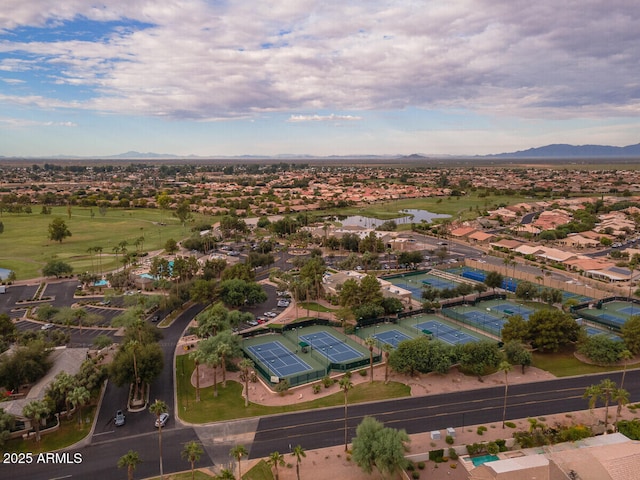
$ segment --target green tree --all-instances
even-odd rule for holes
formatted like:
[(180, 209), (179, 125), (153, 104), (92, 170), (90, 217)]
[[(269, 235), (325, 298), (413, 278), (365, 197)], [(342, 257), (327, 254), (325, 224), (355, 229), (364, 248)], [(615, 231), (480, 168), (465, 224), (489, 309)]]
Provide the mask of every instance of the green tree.
[(457, 356), (462, 369), (470, 371), (476, 375), (481, 382), (482, 377), (486, 372), (497, 368), (502, 358), (501, 353), (496, 342), (486, 340), (482, 341), (474, 342), (456, 346)]
[(196, 316), (197, 325), (197, 332), (199, 337), (204, 338), (211, 336), (215, 336), (219, 333), (230, 328), (229, 316), (230, 312), (220, 301), (205, 310)]
[(372, 383), (374, 379), (373, 360), (373, 353), (374, 347), (376, 344), (376, 339), (370, 336), (364, 340), (364, 344), (368, 347), (370, 354), (370, 383)]
[(306, 458), (306, 454), (304, 449), (299, 445), (297, 445), (293, 450), (292, 455), (296, 457), (296, 470), (297, 480), (300, 480), (300, 463), (302, 462), (302, 458)]
[(633, 315), (621, 326), (621, 331), (624, 342), (628, 350), (634, 355), (640, 354), (640, 315)]
[(520, 343), (524, 342), (527, 340), (529, 332), (528, 323), (520, 314), (509, 316), (501, 331), (502, 341), (506, 343), (513, 341)]
[(611, 400), (617, 402), (616, 419), (615, 418), (616, 429), (617, 431), (617, 426), (620, 418), (623, 406), (628, 404), (630, 400), (630, 393), (626, 390), (622, 388), (617, 388), (614, 393)]
[(0, 338), (2, 338), (9, 342), (15, 341), (17, 331), (17, 327), (15, 325), (12, 321), (9, 315), (5, 313), (0, 313)]
[(73, 267), (61, 260), (55, 260), (55, 259), (48, 262), (42, 269), (42, 274), (45, 276), (54, 276), (57, 278), (59, 278), (66, 275), (70, 275), (73, 271)]
[(365, 473), (370, 474), (375, 466), (383, 476), (396, 474), (400, 470), (406, 467), (408, 463), (404, 455), (408, 450), (407, 444), (410, 440), (405, 431), (384, 427), (382, 423), (371, 417), (365, 417), (357, 428), (352, 447), (354, 461)]
[(238, 478), (242, 480), (241, 465), (241, 461), (242, 457), (248, 456), (248, 452), (244, 445), (237, 445), (231, 449), (230, 454), (238, 463)]
[(604, 379), (598, 384), (589, 386), (585, 391), (583, 397), (589, 399), (589, 408), (593, 409), (598, 401), (602, 401), (604, 404), (605, 412), (604, 427), (605, 433), (607, 432), (608, 422), (608, 410), (609, 404), (616, 394), (617, 386), (611, 379)]
[(497, 369), (504, 372), (505, 380), (504, 401), (503, 405), (502, 424), (502, 428), (505, 428), (506, 411), (507, 405), (508, 383), (508, 374), (511, 369), (511, 364), (506, 361), (501, 361)]
[(249, 383), (251, 372), (254, 366), (253, 361), (247, 358), (243, 358), (239, 363), (239, 367), (241, 372), (241, 378), (244, 382), (245, 398), (245, 407), (249, 407)]
[(65, 222), (62, 218), (56, 216), (48, 226), (48, 238), (53, 241), (57, 241), (61, 243), (65, 238), (73, 236), (72, 235)]
[(166, 240), (164, 247), (165, 252), (169, 254), (172, 254), (178, 251), (178, 245), (175, 239), (171, 238), (170, 238)]
[(189, 220), (193, 218), (191, 211), (190, 202), (186, 199), (179, 203), (173, 215), (177, 218), (184, 227)]
[(82, 407), (87, 404), (90, 398), (90, 393), (84, 386), (78, 386), (72, 389), (68, 394), (68, 401), (74, 405), (78, 410), (78, 425), (81, 426), (82, 424)]
[(551, 351), (556, 352), (561, 347), (576, 342), (580, 339), (581, 329), (580, 325), (576, 322), (570, 314), (557, 310), (539, 310), (530, 315), (528, 322), (528, 341), (535, 347), (542, 351)]
[(393, 349), (393, 348), (390, 344), (386, 343), (384, 343), (382, 347), (383, 352), (384, 352), (385, 363), (384, 384), (388, 384), (389, 362), (390, 355)]
[(279, 474), (278, 467), (282, 467), (286, 465), (285, 464), (284, 456), (277, 451), (270, 454), (267, 460), (267, 464), (273, 468), (275, 472), (275, 480), (279, 480)]
[(507, 361), (514, 365), (521, 365), (522, 374), (526, 373), (524, 369), (532, 364), (532, 357), (531, 353), (525, 348), (523, 344), (518, 341), (510, 341), (505, 344), (504, 350)]
[(134, 476), (133, 475), (136, 468), (142, 461), (139, 456), (138, 452), (132, 451), (134, 450), (129, 450), (128, 453), (120, 457), (117, 464), (118, 468), (127, 468), (127, 474), (128, 480), (133, 480)]
[(4, 446), (5, 442), (9, 439), (11, 431), (15, 425), (15, 417), (12, 415), (4, 411), (4, 409), (0, 408), (0, 447)]
[(161, 480), (163, 479), (163, 469), (162, 446), (162, 426), (160, 422), (160, 418), (161, 414), (168, 412), (167, 404), (163, 401), (156, 399), (154, 403), (149, 406), (149, 411), (156, 416), (156, 420), (158, 427), (158, 436), (159, 454), (160, 476)]
[(199, 461), (204, 451), (202, 447), (198, 442), (194, 441), (190, 441), (185, 444), (181, 453), (181, 457), (189, 462), (191, 466), (192, 480), (194, 480), (195, 474), (195, 463)]
[(601, 365), (610, 365), (618, 362), (625, 347), (624, 343), (609, 336), (608, 334), (603, 333), (586, 337), (580, 343), (577, 350), (595, 363)]
[(200, 402), (200, 375), (199, 368), (202, 363), (206, 363), (207, 359), (207, 353), (201, 349), (199, 343), (195, 350), (189, 354), (190, 358), (194, 361), (195, 366), (196, 378), (196, 402)]
[(495, 293), (495, 289), (501, 287), (504, 279), (503, 275), (496, 271), (491, 271), (487, 273), (485, 278), (484, 283), (487, 287), (493, 289)]
[(31, 424), (35, 431), (35, 438), (36, 442), (40, 442), (40, 427), (42, 420), (48, 418), (50, 411), (48, 404), (43, 400), (33, 400), (25, 405), (22, 412), (24, 416), (30, 420)]
[(351, 381), (351, 373), (347, 372), (339, 381), (339, 385), (344, 394), (344, 431), (345, 451), (349, 450), (348, 449), (348, 394), (349, 390), (353, 388), (354, 385)]

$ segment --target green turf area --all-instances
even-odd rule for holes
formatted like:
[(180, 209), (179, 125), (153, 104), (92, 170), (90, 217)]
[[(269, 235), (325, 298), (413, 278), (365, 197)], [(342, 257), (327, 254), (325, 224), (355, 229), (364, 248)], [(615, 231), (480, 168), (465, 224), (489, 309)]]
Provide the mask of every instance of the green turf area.
[(3, 448), (5, 451), (18, 452), (30, 452), (34, 454), (45, 452), (56, 451), (74, 444), (83, 439), (90, 431), (92, 425), (95, 412), (95, 406), (91, 406), (83, 408), (82, 412), (84, 420), (89, 419), (88, 423), (85, 421), (80, 427), (77, 420), (77, 415), (73, 415), (72, 418), (61, 417), (60, 422), (60, 427), (57, 431), (46, 434), (41, 434), (41, 440), (38, 444), (35, 440), (35, 434), (30, 438), (26, 440), (22, 439), (16, 439), (7, 441)]
[(336, 310), (337, 309), (331, 309), (319, 304), (315, 302), (301, 302), (299, 305), (299, 309), (302, 310), (306, 310), (318, 312), (332, 312)]
[(554, 352), (545, 353), (533, 353), (533, 366), (549, 372), (558, 377), (582, 375), (597, 373), (603, 373), (611, 371), (621, 370), (624, 367), (605, 367), (586, 364), (580, 361), (574, 356), (572, 351), (552, 353)]
[(261, 460), (245, 474), (243, 474), (242, 479), (245, 480), (273, 480), (273, 474), (270, 466), (266, 462), (265, 460)]
[[(126, 240), (129, 253), (136, 251), (135, 241), (144, 236), (143, 251), (162, 250), (168, 238), (172, 238), (177, 241), (190, 235), (189, 225), (185, 228), (168, 212), (150, 209), (109, 209), (104, 216), (100, 215), (97, 208), (93, 209), (93, 217), (90, 208), (72, 207), (70, 219), (66, 207), (53, 207), (51, 216), (40, 214), (37, 206), (32, 214), (3, 214), (4, 231), (1, 236), (0, 267), (15, 271), (18, 280), (40, 277), (40, 269), (50, 260), (56, 258), (69, 263), (74, 269), (74, 273), (89, 271), (99, 273), (100, 269), (105, 272), (121, 266), (113, 250), (121, 242)], [(63, 219), (72, 235), (61, 242), (54, 242), (48, 239), (48, 226), (56, 216)], [(102, 247), (102, 254), (89, 255), (88, 250), (98, 246)], [(206, 220), (202, 215), (194, 215), (196, 223), (201, 223)], [(209, 216), (206, 221), (211, 223), (216, 220)]]
[(462, 219), (471, 218), (478, 218), (476, 207), (480, 209), (494, 209), (501, 205), (510, 205), (532, 200), (523, 196), (490, 195), (482, 198), (476, 193), (471, 193), (466, 196), (460, 197), (430, 197), (399, 200), (372, 204), (363, 207), (359, 206), (316, 212), (317, 216), (321, 214), (340, 215), (359, 215), (381, 219), (388, 219), (397, 218), (401, 209), (420, 209), (439, 214), (448, 214), (454, 217), (460, 215)]
[[(228, 381), (225, 389), (218, 383), (218, 398), (213, 397), (213, 387), (200, 388), (201, 402), (195, 402), (195, 388), (191, 385), (190, 380), (194, 367), (193, 361), (186, 355), (179, 355), (176, 359), (176, 373), (180, 418), (191, 423), (202, 423), (305, 410), (317, 408), (344, 405), (344, 394), (338, 390), (337, 384), (331, 387), (335, 393), (325, 397), (314, 399), (310, 387), (303, 390), (296, 390), (296, 394), (302, 391), (306, 398), (311, 399), (307, 402), (277, 407), (264, 406), (252, 403), (249, 397), (250, 403), (248, 407), (244, 407), (244, 400), (242, 396), (242, 385), (236, 382)], [(391, 382), (385, 386), (383, 382), (374, 382), (356, 385), (348, 394), (349, 404), (410, 396), (410, 387), (396, 382)]]

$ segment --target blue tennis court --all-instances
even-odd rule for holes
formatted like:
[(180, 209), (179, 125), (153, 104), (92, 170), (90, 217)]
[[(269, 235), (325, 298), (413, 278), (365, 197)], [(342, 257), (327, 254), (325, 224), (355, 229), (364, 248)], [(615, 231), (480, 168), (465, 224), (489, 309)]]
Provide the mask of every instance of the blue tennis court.
[(429, 277), (424, 279), (423, 278), (422, 283), (437, 289), (452, 289), (459, 285), (455, 282), (449, 280), (445, 280), (434, 276)]
[(246, 349), (254, 355), (262, 363), (266, 366), (271, 373), (281, 378), (304, 372), (309, 370), (313, 370), (311, 367), (278, 341), (270, 342), (246, 347)]
[(372, 335), (372, 337), (386, 344), (388, 344), (395, 348), (396, 348), (401, 341), (410, 340), (413, 338), (403, 333), (398, 330), (389, 330), (383, 332)]
[(521, 305), (508, 303), (499, 304), (491, 306), (491, 309), (499, 311), (507, 315), (521, 315), (524, 319), (528, 320), (530, 314), (534, 313), (534, 310), (528, 308)]
[(399, 283), (393, 283), (397, 286), (411, 292), (413, 297), (417, 299), (423, 298), (422, 297), (422, 287), (420, 286), (416, 286), (416, 284), (411, 284), (403, 283), (397, 282)]
[(432, 320), (415, 325), (415, 328), (422, 332), (426, 331), (431, 332), (435, 339), (441, 340), (452, 345), (469, 343), (478, 341), (477, 337), (468, 334), (451, 326), (437, 321)]
[(506, 320), (487, 313), (472, 310), (464, 313), (463, 314), (467, 319), (476, 324), (479, 328), (497, 335), (500, 335), (503, 327), (506, 322)]
[(344, 342), (339, 340), (328, 332), (323, 331), (305, 335), (300, 335), (299, 339), (309, 344), (312, 350), (327, 358), (334, 363), (344, 363), (358, 358), (362, 358), (363, 354), (359, 352)]
[(620, 314), (621, 313), (628, 315), (640, 315), (640, 306), (638, 305), (630, 305), (632, 306), (627, 306), (617, 310)]
[(611, 323), (621, 326), (625, 323), (627, 319), (616, 315), (605, 313), (601, 313), (596, 316), (601, 319), (606, 320)]

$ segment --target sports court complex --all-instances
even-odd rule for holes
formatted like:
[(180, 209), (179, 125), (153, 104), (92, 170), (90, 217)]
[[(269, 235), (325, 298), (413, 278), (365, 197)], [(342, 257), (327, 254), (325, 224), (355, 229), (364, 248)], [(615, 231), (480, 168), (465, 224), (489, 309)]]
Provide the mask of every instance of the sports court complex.
[[(254, 361), (256, 368), (264, 378), (274, 385), (283, 379), (287, 379), (292, 387), (320, 379), (329, 374), (331, 370), (346, 371), (369, 364), (369, 350), (330, 326), (318, 325), (310, 326), (289, 328), (281, 333), (272, 333), (243, 339), (243, 349), (246, 355)], [(374, 361), (380, 361), (380, 355), (376, 355)]]
[(589, 303), (576, 306), (572, 309), (573, 313), (602, 326), (606, 328), (617, 330), (619, 331), (630, 317), (640, 315), (640, 304), (631, 301), (615, 298), (605, 299), (595, 304)]
[(442, 309), (443, 315), (456, 320), (477, 329), (501, 338), (501, 331), (509, 316), (516, 315), (521, 315), (526, 321), (535, 310), (520, 304), (506, 300), (498, 300), (483, 301), (475, 305), (465, 305)]
[(377, 340), (379, 349), (386, 343), (394, 348), (402, 341), (412, 339), (425, 335), (451, 345), (463, 344), (482, 340), (483, 336), (431, 314), (417, 315), (399, 320), (397, 324), (391, 323), (385, 323), (357, 329), (356, 334), (361, 338), (371, 337)]
[(422, 300), (422, 295), (423, 287), (431, 287), (439, 290), (450, 289), (454, 289), (461, 284), (463, 280), (459, 282), (449, 278), (445, 278), (426, 272), (412, 272), (395, 275), (387, 276), (383, 278), (394, 285), (411, 292), (413, 297), (418, 300)]

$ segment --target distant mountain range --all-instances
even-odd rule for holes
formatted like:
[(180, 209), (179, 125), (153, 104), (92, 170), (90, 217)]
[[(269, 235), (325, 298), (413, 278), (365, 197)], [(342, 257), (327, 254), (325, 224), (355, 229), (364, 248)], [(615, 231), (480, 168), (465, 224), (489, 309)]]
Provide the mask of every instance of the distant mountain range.
[[(418, 162), (422, 161), (437, 160), (444, 161), (456, 159), (485, 159), (489, 158), (512, 159), (531, 159), (594, 158), (640, 158), (640, 144), (630, 145), (622, 147), (599, 145), (586, 145), (552, 144), (544, 146), (513, 152), (495, 154), (471, 156), (438, 154), (434, 155), (418, 153), (407, 155), (377, 155), (373, 154), (316, 156), (305, 154), (251, 155), (239, 155), (235, 156), (215, 155), (210, 156), (163, 154), (159, 153), (130, 151), (114, 155), (102, 156), (80, 156), (58, 155), (47, 157), (20, 157), (24, 159), (46, 158), (71, 160), (78, 159), (111, 159), (115, 160), (154, 159), (158, 160), (185, 159), (201, 160), (212, 159), (240, 159), (257, 161), (262, 160), (301, 160), (310, 159), (332, 161), (338, 161), (344, 159), (354, 159), (380, 161), (391, 159), (400, 159)], [(18, 158), (1, 156), (0, 158)]]
[(640, 157), (640, 144), (631, 145), (622, 147), (599, 145), (580, 145), (578, 146), (566, 144), (554, 144), (520, 151), (482, 156), (486, 158), (562, 158), (571, 157), (576, 158), (599, 157), (607, 158), (616, 157)]

